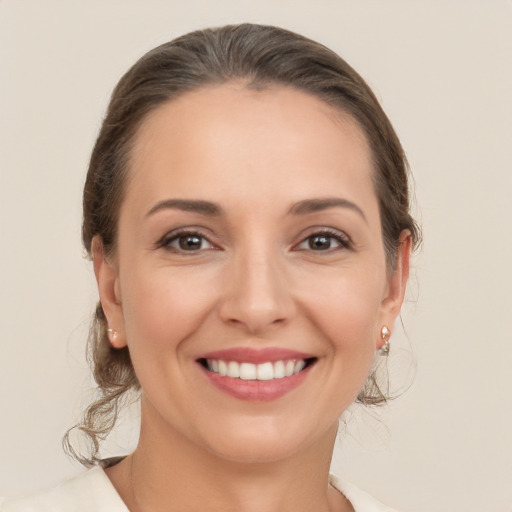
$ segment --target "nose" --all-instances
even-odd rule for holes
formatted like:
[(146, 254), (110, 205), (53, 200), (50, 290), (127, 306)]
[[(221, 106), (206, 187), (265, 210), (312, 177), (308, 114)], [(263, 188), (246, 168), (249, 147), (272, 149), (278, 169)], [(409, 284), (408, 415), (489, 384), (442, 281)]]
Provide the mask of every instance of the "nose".
[(233, 261), (230, 269), (226, 269), (227, 273), (226, 286), (220, 308), (220, 316), (223, 321), (244, 330), (251, 335), (263, 334), (268, 330), (289, 322), (295, 311), (295, 307), (292, 295), (291, 284), (288, 279), (284, 262), (268, 253), (270, 252), (260, 252), (256, 254), (241, 254)]

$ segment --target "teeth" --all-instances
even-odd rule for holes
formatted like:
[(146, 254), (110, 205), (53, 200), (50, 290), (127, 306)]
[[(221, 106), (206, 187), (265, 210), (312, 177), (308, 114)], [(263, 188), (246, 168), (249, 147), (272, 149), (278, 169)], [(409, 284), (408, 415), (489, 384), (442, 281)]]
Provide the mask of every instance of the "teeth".
[[(240, 378), (243, 380), (255, 380), (257, 377), (257, 369), (256, 365), (248, 363), (241, 363), (240, 366)], [(236, 362), (233, 364), (237, 364)]]
[(274, 378), (280, 379), (285, 377), (285, 365), (283, 361), (278, 361), (274, 363)]
[(269, 362), (258, 364), (247, 363), (247, 362), (240, 363), (233, 361), (228, 362), (220, 360), (207, 359), (207, 367), (209, 371), (232, 378), (239, 378), (243, 380), (256, 380), (265, 381), (289, 377), (300, 372), (305, 368), (306, 364), (305, 360), (280, 360), (273, 363)]
[(257, 380), (270, 380), (274, 379), (274, 371), (273, 364), (270, 362), (269, 362), (257, 365), (256, 370), (257, 368)]
[(297, 361), (294, 367), (294, 374), (298, 373), (302, 370), (303, 370), (306, 364), (304, 360), (300, 360), (298, 361)]
[(218, 362), (218, 373), (222, 376), (226, 376), (227, 374), (227, 364), (223, 361), (222, 360)]
[(227, 376), (233, 378), (239, 378), (240, 376), (240, 369), (238, 363), (232, 361), (227, 364)]
[(285, 365), (285, 376), (288, 377), (289, 377), (293, 375), (294, 367), (295, 367), (295, 363), (292, 359), (292, 361), (287, 361)]

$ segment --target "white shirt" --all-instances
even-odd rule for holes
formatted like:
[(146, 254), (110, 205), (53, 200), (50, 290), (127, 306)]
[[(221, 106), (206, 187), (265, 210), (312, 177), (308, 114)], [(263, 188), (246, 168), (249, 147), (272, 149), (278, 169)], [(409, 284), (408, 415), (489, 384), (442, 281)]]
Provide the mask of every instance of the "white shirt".
[[(75, 478), (67, 481), (52, 489), (26, 498), (0, 500), (0, 512), (129, 512), (129, 511), (102, 468), (98, 466)], [(340, 480), (331, 475), (330, 482), (333, 486), (343, 493), (350, 502), (356, 512), (397, 512), (384, 505), (371, 496), (354, 485)]]

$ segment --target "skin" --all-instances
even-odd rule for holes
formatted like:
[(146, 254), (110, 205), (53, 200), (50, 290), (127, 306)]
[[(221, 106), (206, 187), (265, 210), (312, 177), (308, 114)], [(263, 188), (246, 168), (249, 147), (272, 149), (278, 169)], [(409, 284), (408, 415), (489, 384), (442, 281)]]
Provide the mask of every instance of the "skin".
[[(105, 258), (99, 238), (93, 241), (94, 264), (102, 304), (110, 326), (120, 333), (113, 342), (118, 348), (128, 345), (142, 391), (141, 437), (136, 451), (106, 472), (131, 510), (294, 511), (353, 510), (345, 498), (326, 484), (339, 416), (356, 397), (369, 372), (376, 351), (383, 343), (379, 332), (384, 324), (392, 328), (402, 303), (408, 273), (409, 235), (403, 232), (394, 272), (387, 271), (377, 198), (371, 180), (372, 171), (368, 146), (362, 131), (352, 119), (314, 97), (291, 88), (273, 87), (255, 91), (238, 82), (192, 91), (158, 108), (145, 121), (136, 136), (125, 197), (119, 215), (118, 245), (115, 257)], [(253, 348), (279, 347), (305, 352), (318, 358), (301, 385), (276, 400), (255, 402), (237, 399), (212, 386), (195, 359), (205, 352), (242, 346)], [(162, 206), (161, 202), (171, 199), (210, 201), (223, 210), (219, 215)], [(341, 198), (348, 203), (297, 213), (297, 204), (311, 199)], [(176, 237), (179, 228), (202, 236), (189, 252), (180, 248), (180, 243), (191, 239)]]

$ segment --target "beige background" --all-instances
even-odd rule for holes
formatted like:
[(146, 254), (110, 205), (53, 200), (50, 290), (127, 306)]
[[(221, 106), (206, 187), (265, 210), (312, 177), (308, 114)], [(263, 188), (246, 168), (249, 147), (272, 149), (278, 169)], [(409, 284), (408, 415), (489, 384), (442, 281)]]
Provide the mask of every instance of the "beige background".
[[(398, 382), (406, 381), (407, 363), (401, 354), (410, 344), (417, 360), (416, 379), (406, 394), (377, 419), (355, 408), (334, 459), (335, 470), (404, 512), (510, 512), (512, 505), (511, 317), (512, 131), (512, 11), (510, 1), (312, 0), (209, 1), (133, 0), (0, 0), (0, 124), (1, 314), (0, 363), (0, 496), (43, 488), (82, 470), (63, 456), (59, 439), (85, 404), (90, 383), (83, 356), (83, 345), (95, 297), (91, 267), (82, 257), (79, 234), (81, 189), (89, 153), (112, 87), (131, 63), (152, 46), (195, 28), (244, 21), (278, 24), (319, 40), (342, 54), (372, 85), (400, 135), (414, 170), (420, 217), (424, 225), (425, 247), (416, 259), (411, 298), (403, 316), (407, 337), (400, 328), (395, 337)], [(128, 422), (109, 448), (120, 453), (127, 439), (134, 439)]]

